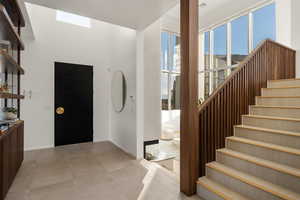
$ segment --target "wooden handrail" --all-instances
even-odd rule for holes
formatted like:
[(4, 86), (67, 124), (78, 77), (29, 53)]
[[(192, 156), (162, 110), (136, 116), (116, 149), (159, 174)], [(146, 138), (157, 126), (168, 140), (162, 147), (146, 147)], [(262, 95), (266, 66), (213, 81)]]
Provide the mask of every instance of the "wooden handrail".
[(238, 67), (213, 93), (199, 108), (199, 172), (200, 176), (205, 176), (205, 164), (214, 161), (216, 156), (216, 150), (225, 147), (225, 138), (233, 135), (234, 125), (241, 124), (241, 116), (249, 112), (249, 105), (255, 104), (255, 97), (261, 95), (261, 88), (266, 87), (268, 80), (295, 78), (295, 63), (296, 51), (270, 40), (264, 40)]

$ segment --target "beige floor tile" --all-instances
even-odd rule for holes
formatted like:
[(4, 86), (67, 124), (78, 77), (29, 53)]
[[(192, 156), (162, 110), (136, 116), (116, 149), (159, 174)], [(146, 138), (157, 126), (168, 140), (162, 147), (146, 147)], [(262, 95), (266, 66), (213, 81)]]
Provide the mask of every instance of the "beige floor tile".
[(179, 192), (179, 184), (176, 176), (158, 165), (144, 160), (138, 161), (133, 158), (119, 149), (110, 142), (102, 142), (100, 143), (86, 143), (59, 147), (55, 149), (49, 149), (27, 152), (25, 154), (25, 160), (7, 196), (6, 200), (137, 200), (135, 199), (144, 200), (200, 200), (195, 197), (186, 197)]
[(56, 184), (54, 184), (50, 186), (40, 187), (36, 189), (31, 190), (29, 196), (31, 200), (64, 200), (77, 198), (79, 196), (78, 191), (76, 192), (73, 181), (66, 181), (68, 182), (63, 182)]
[(28, 194), (13, 193), (8, 193), (5, 199), (6, 200), (31, 200), (28, 195)]

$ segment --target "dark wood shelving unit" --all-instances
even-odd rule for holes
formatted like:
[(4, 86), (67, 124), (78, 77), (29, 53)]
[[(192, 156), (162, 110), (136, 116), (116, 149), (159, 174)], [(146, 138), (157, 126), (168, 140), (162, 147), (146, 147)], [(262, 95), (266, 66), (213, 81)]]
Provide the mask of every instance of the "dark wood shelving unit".
[[(18, 0), (0, 0), (0, 4), (1, 4), (5, 7), (7, 12), (9, 15), (11, 20), (14, 25), (14, 26), (18, 27), (20, 25), (20, 27), (24, 27), (25, 25), (25, 19), (23, 14), (22, 13)], [(20, 24), (19, 23), (20, 21)]]
[(22, 76), (25, 73), (23, 68), (17, 63), (13, 57), (9, 55), (6, 51), (0, 50), (0, 60), (1, 72), (14, 73), (20, 73)]
[(19, 35), (14, 27), (13, 23), (11, 21), (9, 16), (6, 11), (4, 6), (0, 4), (0, 24), (2, 25), (0, 31), (0, 35), (2, 40), (7, 40), (11, 42), (12, 48), (12, 49), (17, 50), (20, 48), (20, 50), (24, 50), (24, 45)]
[[(24, 74), (24, 69), (20, 66), (21, 60), (21, 50), (24, 50), (24, 45), (21, 39), (21, 27), (25, 26), (25, 20), (20, 8), (18, 0), (0, 0), (0, 41), (9, 41), (11, 45), (8, 49), (0, 49), (0, 61), (1, 87), (8, 86), (10, 92), (0, 92), (0, 99), (3, 103), (1, 109), (10, 107), (17, 108), (18, 112), (17, 115), (20, 120), (20, 100), (25, 98), (20, 92), (21, 80), (20, 76)], [(24, 121), (19, 120), (13, 123), (9, 123), (9, 126), (3, 127), (5, 129), (0, 131), (0, 200), (4, 200), (23, 161), (24, 155)]]
[(24, 99), (24, 96), (23, 95), (19, 95), (15, 94), (7, 93), (0, 92), (0, 100), (1, 98), (4, 99)]

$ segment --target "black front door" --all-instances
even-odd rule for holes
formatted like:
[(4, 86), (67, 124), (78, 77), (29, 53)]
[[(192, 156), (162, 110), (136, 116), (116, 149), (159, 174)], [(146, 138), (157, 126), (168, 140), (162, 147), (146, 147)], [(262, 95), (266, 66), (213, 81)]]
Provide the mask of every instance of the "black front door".
[(91, 66), (80, 65), (55, 62), (55, 136), (55, 146), (80, 143), (93, 141), (93, 67)]

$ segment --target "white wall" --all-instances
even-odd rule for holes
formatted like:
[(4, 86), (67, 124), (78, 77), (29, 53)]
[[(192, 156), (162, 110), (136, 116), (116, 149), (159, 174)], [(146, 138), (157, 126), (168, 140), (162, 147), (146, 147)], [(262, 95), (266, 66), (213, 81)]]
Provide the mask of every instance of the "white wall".
[[(120, 31), (111, 33), (113, 38), (107, 46), (112, 45), (111, 63), (112, 61), (111, 70), (110, 78), (111, 80), (114, 72), (120, 70), (124, 73), (126, 81), (127, 91), (127, 95), (124, 109), (120, 113), (116, 112), (111, 104), (111, 95), (109, 95), (110, 109), (110, 140), (115, 144), (128, 153), (136, 157), (137, 155), (137, 151), (136, 146), (137, 146), (136, 123), (136, 112), (135, 101), (132, 100), (136, 97), (136, 45), (136, 34), (131, 31), (126, 33), (126, 31), (120, 29)], [(109, 85), (109, 94), (111, 88)], [(111, 81), (109, 81), (110, 86)]]
[(297, 56), (296, 63), (296, 75), (299, 79), (300, 77), (300, 23), (299, 25), (300, 13), (299, 11), (300, 7), (300, 1), (298, 0), (276, 0), (277, 23), (277, 41), (283, 44), (291, 47), (297, 51), (296, 58)]
[(161, 75), (160, 70), (160, 56), (161, 24), (160, 20), (159, 20), (152, 24), (144, 30), (144, 92), (144, 141), (158, 140), (160, 136), (161, 132), (161, 87), (161, 83), (160, 79)]
[(292, 25), (291, 18), (291, 11), (292, 13), (291, 6), (291, 0), (276, 0), (276, 40), (281, 43), (291, 47), (292, 43), (291, 39), (292, 35), (291, 30)]
[(137, 52), (136, 63), (136, 82), (137, 80), (136, 89), (136, 102), (137, 116), (136, 121), (137, 141), (137, 158), (143, 158), (143, 154), (144, 130), (144, 92), (145, 94), (144, 87), (144, 32), (143, 30), (139, 30), (138, 32), (137, 30), (137, 37), (136, 48)]
[(137, 30), (137, 41), (136, 45), (137, 53), (136, 78), (137, 82), (136, 87), (136, 101), (137, 117), (136, 121), (137, 141), (137, 158), (143, 158), (143, 147), (144, 141), (150, 141), (159, 139), (161, 132), (161, 116), (160, 93), (160, 40), (161, 26), (160, 19), (143, 30)]
[(133, 104), (128, 100), (124, 112), (117, 114), (113, 112), (110, 103), (110, 83), (111, 73), (118, 68), (124, 71), (128, 85), (128, 95), (135, 95), (135, 73), (136, 51), (135, 47), (136, 41), (136, 31), (118, 26), (94, 20), (91, 21), (91, 28), (86, 28), (56, 21), (56, 10), (50, 9), (34, 5), (28, 4), (28, 11), (35, 34), (35, 40), (25, 40), (26, 48), (22, 56), (22, 64), (26, 70), (22, 80), (22, 89), (28, 91), (32, 90), (32, 99), (26, 98), (21, 104), (22, 111), (21, 115), (25, 122), (25, 147), (27, 150), (54, 146), (54, 62), (57, 61), (90, 65), (94, 66), (94, 141), (109, 140), (111, 135), (111, 140), (128, 152), (135, 155), (137, 149), (131, 146), (132, 141), (136, 141), (135, 122), (135, 112)]

